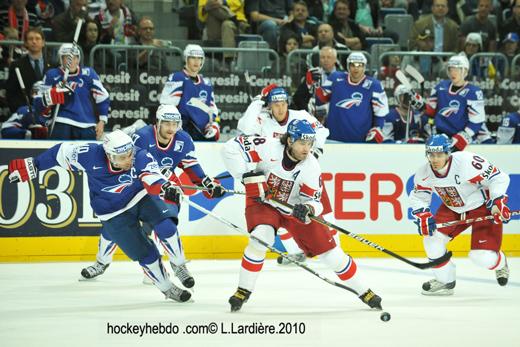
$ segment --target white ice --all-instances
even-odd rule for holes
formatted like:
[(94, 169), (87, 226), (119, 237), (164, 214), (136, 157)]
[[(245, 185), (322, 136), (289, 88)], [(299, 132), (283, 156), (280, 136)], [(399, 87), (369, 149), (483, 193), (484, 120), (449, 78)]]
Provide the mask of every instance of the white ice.
[[(296, 267), (281, 267), (272, 260), (267, 260), (253, 294), (240, 313), (230, 313), (227, 300), (236, 290), (240, 260), (216, 261), (192, 261), (188, 265), (196, 280), (193, 302), (182, 304), (164, 300), (162, 295), (155, 287), (142, 284), (142, 273), (135, 262), (114, 262), (98, 280), (87, 282), (78, 282), (80, 269), (91, 263), (37, 263), (0, 265), (0, 346), (163, 346), (319, 346), (323, 347), (336, 346), (407, 346), (434, 347), (520, 346), (520, 283), (517, 279), (520, 272), (520, 258), (509, 258), (511, 277), (507, 287), (500, 287), (496, 282), (494, 272), (478, 268), (465, 258), (455, 258), (458, 276), (455, 295), (451, 297), (427, 297), (420, 294), (421, 283), (432, 278), (430, 272), (418, 270), (396, 260), (386, 258), (382, 259), (357, 259), (359, 272), (374, 291), (382, 296), (384, 310), (391, 313), (392, 320), (384, 324), (379, 318), (380, 313), (368, 309), (350, 292), (334, 287)], [(220, 326), (230, 332), (231, 325), (259, 323), (276, 325), (301, 322), (306, 326), (303, 334), (279, 335), (248, 334), (244, 335), (223, 334)], [(179, 335), (116, 335), (107, 333), (107, 325), (124, 324), (171, 324), (179, 326)], [(216, 322), (219, 330), (216, 334), (182, 334), (188, 325), (204, 325)], [(335, 279), (319, 262), (312, 260), (310, 265)]]

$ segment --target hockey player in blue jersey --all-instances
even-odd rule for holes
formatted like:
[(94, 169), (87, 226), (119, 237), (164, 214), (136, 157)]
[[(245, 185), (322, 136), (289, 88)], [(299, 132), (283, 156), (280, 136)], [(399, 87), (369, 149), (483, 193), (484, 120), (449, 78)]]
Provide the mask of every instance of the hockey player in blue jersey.
[(388, 113), (388, 103), (386, 94), (380, 82), (376, 79), (365, 75), (367, 59), (361, 52), (352, 52), (347, 59), (347, 72), (337, 71), (330, 74), (328, 78), (316, 92), (317, 106), (324, 103), (329, 103), (329, 109), (325, 124), (330, 131), (329, 139), (344, 142), (383, 142), (382, 128), (384, 124), (384, 118)]
[(101, 221), (104, 229), (131, 260), (138, 261), (146, 274), (167, 298), (182, 302), (189, 300), (191, 293), (176, 286), (171, 282), (161, 261), (157, 249), (143, 231), (140, 222), (147, 223), (153, 226), (155, 230), (176, 231), (176, 217), (183, 191), (161, 174), (158, 164), (150, 153), (134, 145), (131, 138), (119, 130), (106, 135), (103, 144), (90, 143), (84, 144), (66, 143), (55, 145), (35, 158), (15, 159), (8, 164), (10, 182), (24, 182), (36, 178), (39, 170), (46, 170), (55, 166), (60, 166), (71, 171), (84, 171), (88, 178), (91, 206)]
[[(183, 169), (188, 175), (193, 183), (204, 188), (204, 194), (209, 198), (218, 198), (224, 195), (225, 191), (219, 182), (206, 175), (194, 154), (195, 146), (189, 134), (181, 129), (181, 116), (177, 108), (172, 105), (160, 105), (156, 114), (156, 126), (149, 125), (142, 128), (133, 135), (134, 144), (138, 147), (147, 149), (157, 161), (162, 172), (171, 181), (178, 185), (179, 181), (174, 172), (176, 167)], [(170, 264), (176, 276), (186, 288), (192, 288), (196, 282), (186, 267), (186, 261), (178, 231), (174, 229), (163, 229), (155, 230), (155, 234), (166, 251), (170, 260)], [(82, 270), (81, 274), (86, 279), (92, 279), (102, 274), (110, 264), (117, 245), (103, 229), (100, 238), (96, 263)]]
[(160, 98), (160, 103), (172, 105), (176, 106), (182, 115), (183, 127), (191, 136), (194, 140), (211, 141), (218, 141), (220, 134), (220, 127), (218, 123), (218, 110), (215, 104), (214, 97), (213, 88), (208, 79), (206, 79), (199, 73), (203, 66), (205, 58), (204, 52), (200, 46), (195, 44), (188, 44), (183, 53), (185, 64), (183, 71), (174, 72), (169, 77), (162, 91)]
[(443, 80), (433, 89), (427, 102), (425, 113), (430, 117), (434, 118), (435, 127), (437, 133), (445, 134), (452, 138), (452, 151), (463, 150), (467, 145), (475, 140), (479, 137), (478, 142), (485, 143), (491, 139), (490, 135), (485, 126), (485, 121), (484, 98), (482, 90), (477, 86), (471, 84), (465, 80), (469, 69), (469, 63), (467, 58), (463, 55), (456, 55), (449, 59), (447, 65), (449, 80)]
[[(72, 140), (80, 139), (89, 140), (101, 139), (104, 131), (104, 126), (107, 122), (110, 103), (109, 94), (102, 84), (96, 72), (92, 68), (79, 65), (80, 57), (80, 52), (78, 47), (70, 43), (66, 43), (61, 45), (58, 51), (58, 55), (61, 66), (57, 68), (49, 69), (44, 78), (44, 83), (50, 87), (43, 93), (35, 98), (35, 108), (37, 112), (46, 107), (53, 107), (50, 116), (54, 116), (54, 108), (59, 105), (59, 111), (56, 117), (53, 132), (49, 135), (51, 139)], [(66, 82), (63, 81), (65, 68), (68, 66), (70, 73)], [(50, 122), (49, 116), (42, 121)], [(92, 107), (95, 102), (96, 110)]]
[(501, 124), (497, 130), (497, 144), (520, 144), (520, 109), (519, 111), (511, 113), (505, 116), (502, 120)]
[[(416, 98), (413, 92), (403, 84), (397, 86), (394, 92), (394, 97), (397, 103), (395, 107), (391, 109), (389, 113), (385, 117), (385, 122), (383, 128), (384, 142), (410, 143), (425, 142), (420, 136), (421, 113), (420, 110), (424, 107), (424, 103), (420, 97)], [(407, 121), (409, 121), (408, 128), (407, 127)], [(410, 121), (410, 112), (412, 116)]]

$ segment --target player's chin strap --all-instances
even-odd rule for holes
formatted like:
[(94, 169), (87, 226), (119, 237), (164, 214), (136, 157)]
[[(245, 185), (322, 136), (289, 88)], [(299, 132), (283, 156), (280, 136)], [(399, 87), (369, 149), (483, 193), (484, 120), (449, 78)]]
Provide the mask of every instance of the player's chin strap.
[(219, 216), (199, 205), (193, 202), (187, 197), (183, 196), (185, 203), (205, 214), (228, 226), (244, 235), (248, 235), (249, 237), (268, 249), (268, 250), (281, 256), (286, 260), (290, 262), (312, 274), (322, 280), (334, 286), (344, 289), (353, 293), (357, 296), (362, 295), (350, 287), (334, 281), (322, 275), (305, 265), (305, 264), (295, 260), (289, 256), (281, 252), (270, 245), (264, 241), (247, 232), (246, 230), (230, 221), (227, 220)]
[[(376, 249), (391, 256), (400, 260), (414, 267), (421, 269), (426, 269), (434, 267), (446, 262), (450, 259), (452, 255), (452, 251), (449, 251), (439, 258), (433, 260), (427, 263), (418, 263), (414, 262), (395, 253), (383, 247), (356, 234), (331, 223), (326, 221), (321, 218), (314, 216), (309, 216), (311, 220), (313, 220), (321, 224), (334, 229), (364, 244), (368, 246)], [(273, 198), (266, 201), (268, 201), (283, 207), (291, 209), (294, 207), (291, 205)]]
[[(469, 224), (475, 223), (487, 220), (493, 220), (495, 216), (491, 215), (486, 215), (488, 216), (483, 216), (479, 217), (453, 221), (436, 224), (436, 229), (454, 226), (458, 225)], [(513, 210), (515, 211), (511, 211), (511, 216), (513, 216), (520, 215), (520, 210)]]

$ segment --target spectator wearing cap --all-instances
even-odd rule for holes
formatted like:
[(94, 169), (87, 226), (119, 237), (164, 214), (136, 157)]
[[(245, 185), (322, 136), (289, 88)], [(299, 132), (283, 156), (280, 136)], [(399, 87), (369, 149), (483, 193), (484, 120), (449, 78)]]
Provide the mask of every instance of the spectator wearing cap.
[[(426, 79), (434, 79), (438, 77), (445, 77), (446, 73), (441, 59), (436, 56), (407, 56), (403, 58), (402, 66), (413, 65)], [(416, 52), (434, 52), (434, 34), (432, 30), (426, 27), (416, 38)]]
[(516, 33), (520, 37), (520, 0), (513, 0), (511, 10), (512, 8), (512, 15), (501, 27), (501, 36), (502, 40), (510, 33)]
[(492, 1), (490, 0), (479, 0), (476, 14), (466, 18), (460, 27), (460, 31), (461, 45), (464, 46), (467, 37), (469, 33), (480, 33), (482, 44), (481, 50), (484, 52), (492, 52), (496, 51), (497, 29), (496, 24), (489, 19), (489, 15), (493, 8)]
[(489, 58), (485, 57), (479, 57), (472, 60), (470, 59), (477, 53), (482, 52), (483, 42), (481, 34), (476, 32), (472, 32), (467, 35), (464, 42), (463, 49), (461, 53), (465, 54), (470, 62), (469, 76), (472, 77), (484, 78), (488, 77)]
[[(520, 38), (517, 33), (511, 32), (505, 37), (501, 44), (500, 52), (505, 55), (509, 63), (509, 69), (507, 69), (502, 59), (496, 61), (497, 71), (503, 76), (509, 76), (512, 70), (512, 66), (513, 58), (518, 54), (520, 54), (519, 46), (520, 42)], [(516, 67), (518, 72), (516, 76), (511, 76), (511, 78), (516, 79), (520, 78), (520, 67)], [(520, 61), (516, 63), (520, 65)]]
[(433, 40), (434, 42), (433, 51), (438, 52), (458, 52), (458, 42), (454, 38), (458, 38), (458, 24), (446, 16), (448, 12), (448, 0), (434, 0), (432, 6), (432, 14), (421, 17), (412, 26), (410, 37), (410, 50), (421, 50), (418, 46), (419, 36), (428, 28), (433, 35)]

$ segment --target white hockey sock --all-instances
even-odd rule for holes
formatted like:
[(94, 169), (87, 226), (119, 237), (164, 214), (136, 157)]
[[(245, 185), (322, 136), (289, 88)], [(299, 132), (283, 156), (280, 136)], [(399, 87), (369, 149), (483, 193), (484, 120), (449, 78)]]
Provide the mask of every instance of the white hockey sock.
[(105, 265), (110, 264), (113, 260), (113, 254), (114, 254), (117, 247), (116, 243), (110, 240), (107, 240), (101, 233), (98, 245), (98, 251), (96, 257), (97, 262), (101, 263)]
[[(326, 221), (332, 224), (336, 224), (337, 221), (336, 220), (333, 212), (332, 212), (322, 215), (322, 218)], [(337, 245), (340, 245), (340, 232), (332, 228), (329, 228), (330, 232), (334, 239)]]
[[(436, 259), (442, 256), (446, 253), (446, 245), (451, 239), (447, 236), (438, 232), (435, 232), (432, 237), (428, 236), (423, 237), (423, 242), (426, 253), (429, 259)], [(455, 281), (456, 277), (456, 268), (454, 263), (451, 260), (432, 269), (434, 275), (437, 280), (443, 283), (449, 283)]]
[[(252, 291), (253, 291), (256, 282), (264, 263), (267, 248), (252, 238), (250, 238), (248, 246), (245, 248), (242, 260), (239, 276), (239, 287)], [(274, 244), (274, 229), (268, 225), (258, 225), (251, 233), (251, 235), (265, 242), (271, 246)]]
[(181, 241), (177, 232), (170, 237), (166, 238), (160, 240), (162, 246), (168, 255), (170, 262), (177, 266), (182, 265), (186, 263), (186, 261)]
[(279, 229), (278, 230), (278, 235), (280, 238), (280, 240), (286, 250), (288, 254), (295, 254), (304, 252), (299, 248), (299, 246), (298, 245), (292, 236), (286, 229), (282, 228), (281, 228)]
[(364, 293), (370, 288), (362, 283), (361, 279), (357, 271), (357, 265), (351, 257), (344, 253), (342, 249), (338, 246), (329, 251), (320, 255), (319, 254), (319, 259), (330, 267), (345, 285), (355, 290), (360, 295)]
[(150, 264), (141, 264), (141, 265), (146, 276), (148, 276), (157, 287), (163, 292), (167, 291), (169, 289), (173, 286), (172, 282), (170, 281), (167, 273), (160, 259), (158, 259)]
[(161, 258), (164, 255), (165, 251), (164, 247), (162, 245), (160, 240), (158, 236), (154, 230), (152, 230), (150, 236), (150, 237), (157, 249)]
[(506, 263), (506, 258), (503, 252), (501, 251), (498, 252), (490, 250), (471, 250), (469, 253), (469, 257), (475, 265), (492, 270), (496, 270), (500, 269), (504, 267)]

